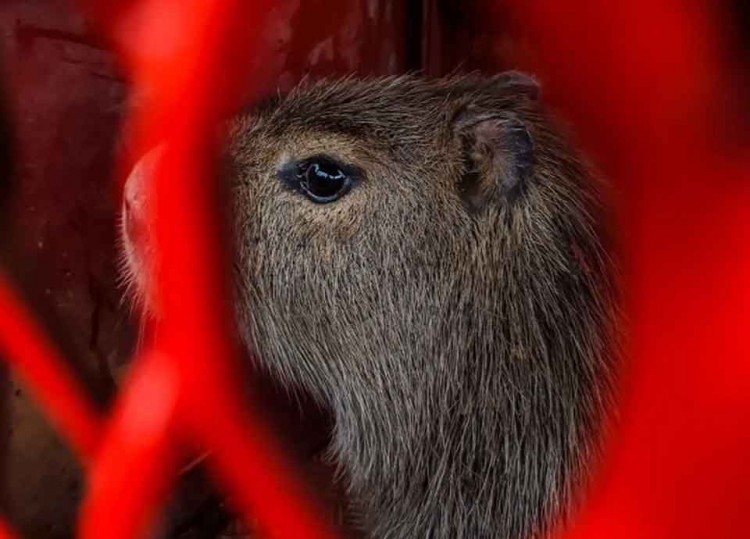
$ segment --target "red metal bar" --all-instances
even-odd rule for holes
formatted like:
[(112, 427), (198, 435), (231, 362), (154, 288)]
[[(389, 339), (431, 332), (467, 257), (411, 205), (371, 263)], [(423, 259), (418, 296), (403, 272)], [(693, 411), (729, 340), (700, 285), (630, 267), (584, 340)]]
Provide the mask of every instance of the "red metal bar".
[[(163, 370), (175, 375), (176, 400), (169, 399), (169, 404), (178, 406), (180, 433), (200, 447), (213, 449), (211, 463), (249, 525), (257, 520), (268, 536), (288, 539), (334, 537), (334, 531), (294, 476), (270, 433), (253, 414), (244, 413), (233, 362), (235, 358), (233, 325), (225, 270), (217, 183), (212, 179), (215, 124), (233, 104), (233, 91), (243, 70), (231, 62), (231, 51), (240, 41), (256, 40), (269, 2), (256, 2), (247, 19), (233, 16), (240, 2), (195, 0), (171, 4), (167, 14), (161, 2), (142, 2), (138, 7), (144, 11), (126, 19), (140, 21), (135, 38), (122, 45), (122, 54), (132, 69), (136, 87), (153, 92), (151, 102), (135, 120), (142, 141), (166, 141), (167, 149), (153, 180), (155, 239), (160, 259), (156, 276), (160, 314), (153, 353), (141, 367), (153, 378), (159, 376), (154, 365), (159, 357), (172, 368)], [(156, 411), (154, 388), (160, 385), (142, 376), (124, 388), (117, 415), (96, 467), (96, 488), (92, 488), (81, 523), (84, 537), (131, 537), (139, 531), (165, 495), (171, 477), (165, 466), (171, 442), (164, 433), (172, 428), (171, 414)], [(128, 436), (145, 406), (163, 421), (145, 444), (133, 444)], [(141, 495), (113, 496), (120, 489), (132, 489), (132, 477), (122, 469), (134, 458), (141, 476), (136, 492)]]
[(67, 438), (83, 462), (88, 464), (94, 456), (100, 439), (101, 425), (96, 409), (86, 397), (85, 392), (56, 349), (36, 323), (4, 275), (0, 272), (0, 351), (5, 359), (49, 416), (61, 434)]
[(172, 361), (156, 352), (137, 359), (123, 397), (119, 399), (109, 423), (109, 429), (103, 441), (102, 449), (90, 473), (88, 494), (81, 512), (79, 535), (82, 539), (125, 539), (143, 536), (164, 502), (175, 479), (179, 462), (174, 429), (179, 389), (179, 381)]
[(750, 160), (738, 153), (731, 135), (736, 115), (726, 99), (731, 87), (718, 4), (705, 1), (645, 0), (614, 2), (524, 0), (512, 3), (520, 26), (537, 46), (541, 73), (617, 187), (621, 206), (620, 227), (627, 263), (627, 303), (631, 326), (620, 427), (611, 441), (600, 485), (570, 538), (733, 538), (747, 536), (750, 494), (750, 333)]

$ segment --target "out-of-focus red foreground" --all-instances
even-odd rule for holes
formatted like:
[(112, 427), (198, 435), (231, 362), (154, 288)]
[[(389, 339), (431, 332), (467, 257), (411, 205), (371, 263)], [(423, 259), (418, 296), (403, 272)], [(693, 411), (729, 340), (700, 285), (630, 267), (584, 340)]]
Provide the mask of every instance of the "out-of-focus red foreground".
[[(626, 255), (627, 312), (630, 317), (621, 426), (610, 441), (601, 479), (567, 538), (732, 538), (750, 535), (746, 512), (750, 504), (750, 343), (750, 161), (739, 151), (726, 89), (728, 84), (720, 15), (709, 1), (643, 0), (620, 2), (520, 0), (503, 4), (538, 44), (539, 68), (618, 189), (621, 206), (619, 225)], [(232, 44), (257, 42), (271, 0), (253, 2), (250, 8), (239, 0), (148, 0), (120, 2), (81, 2), (98, 19), (126, 65), (137, 89), (148, 92), (149, 100), (133, 121), (144, 148), (155, 139), (169, 143), (154, 180), (156, 243), (159, 249), (158, 299), (162, 314), (153, 344), (142, 353), (106, 424), (101, 419), (4, 279), (0, 279), (0, 348), (90, 469), (89, 493), (81, 513), (80, 537), (121, 539), (141, 537), (167, 496), (182, 459), (196, 449), (211, 451), (208, 465), (238, 511), (249, 522), (257, 521), (268, 536), (281, 539), (334, 537), (334, 533), (257, 413), (243, 401), (239, 386), (221, 236), (217, 185), (213, 180), (212, 125), (235, 105), (247, 75), (231, 61)], [(259, 87), (268, 74), (254, 72)], [(0, 539), (13, 535), (0, 525)]]
[(750, 222), (750, 162), (746, 126), (739, 124), (747, 115), (747, 100), (737, 100), (738, 81), (730, 51), (734, 30), (719, 1), (635, 0), (616, 2), (521, 0), (513, 2), (515, 14), (538, 45), (540, 66), (593, 153), (598, 155), (615, 185), (621, 210), (618, 229), (626, 254), (626, 308), (630, 319), (620, 429), (610, 442), (601, 480), (579, 524), (567, 537), (573, 539), (616, 538), (737, 538), (750, 536)]

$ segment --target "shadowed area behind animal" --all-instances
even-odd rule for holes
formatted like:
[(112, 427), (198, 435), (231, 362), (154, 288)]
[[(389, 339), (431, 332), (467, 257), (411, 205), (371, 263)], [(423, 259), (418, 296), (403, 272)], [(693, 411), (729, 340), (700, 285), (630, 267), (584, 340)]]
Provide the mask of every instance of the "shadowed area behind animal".
[[(406, 77), (312, 83), (263, 104), (230, 122), (225, 159), (234, 213), (236, 300), (240, 332), (261, 367), (293, 390), (308, 393), (332, 413), (334, 424), (329, 454), (348, 483), (352, 523), (372, 538), (520, 538), (546, 533), (554, 518), (566, 517), (586, 483), (605, 409), (609, 406), (615, 312), (615, 294), (596, 179), (540, 104), (536, 82), (521, 73), (506, 73), (493, 78), (465, 77), (437, 80)], [(133, 242), (124, 228), (129, 268), (149, 310), (144, 239)]]

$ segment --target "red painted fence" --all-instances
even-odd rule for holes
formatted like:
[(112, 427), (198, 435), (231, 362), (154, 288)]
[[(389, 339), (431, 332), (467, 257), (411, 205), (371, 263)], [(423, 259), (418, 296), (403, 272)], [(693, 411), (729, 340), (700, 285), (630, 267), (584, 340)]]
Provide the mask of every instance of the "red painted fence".
[[(738, 112), (745, 102), (732, 100), (731, 58), (723, 40), (727, 23), (715, 2), (665, 0), (616, 2), (528, 0), (486, 3), (488, 25), (512, 19), (533, 45), (534, 65), (612, 179), (620, 195), (619, 229), (626, 256), (627, 306), (630, 320), (622, 418), (590, 502), (568, 536), (576, 538), (730, 538), (750, 536), (746, 512), (750, 504), (750, 183), (750, 164)], [(91, 0), (81, 5), (96, 17), (127, 68), (136, 87), (150, 92), (150, 100), (132, 121), (143, 147), (155, 139), (171, 143), (154, 179), (156, 238), (162, 263), (157, 279), (162, 316), (155, 341), (137, 360), (109, 418), (100, 417), (5, 279), (0, 279), (0, 349), (89, 469), (89, 491), (81, 513), (81, 538), (141, 538), (171, 490), (181, 462), (197, 449), (210, 451), (207, 467), (246, 521), (257, 522), (269, 538), (334, 538), (335, 533), (255, 409), (245, 406), (234, 373), (237, 367), (227, 296), (215, 182), (208, 181), (214, 164), (209, 129), (252, 86), (265, 88), (273, 74), (258, 61), (247, 80), (247, 67), (232, 65), (231, 50), (257, 46), (271, 1), (197, 0), (102, 2)], [(13, 536), (0, 525), (0, 538)]]

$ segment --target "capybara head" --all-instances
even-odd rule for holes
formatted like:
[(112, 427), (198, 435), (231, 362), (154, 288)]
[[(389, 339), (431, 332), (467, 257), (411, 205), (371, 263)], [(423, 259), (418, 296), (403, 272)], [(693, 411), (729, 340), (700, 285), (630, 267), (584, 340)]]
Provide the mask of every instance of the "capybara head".
[(539, 103), (537, 85), (530, 77), (513, 72), (490, 78), (475, 76), (430, 80), (410, 76), (311, 83), (234, 119), (229, 125), (225, 159), (234, 219), (236, 302), (241, 335), (261, 365), (281, 381), (310, 393), (331, 411), (335, 422), (331, 451), (348, 481), (359, 527), (375, 538), (519, 538), (545, 532), (552, 517), (564, 516), (585, 476), (609, 391), (615, 295), (596, 184), (587, 167)]

